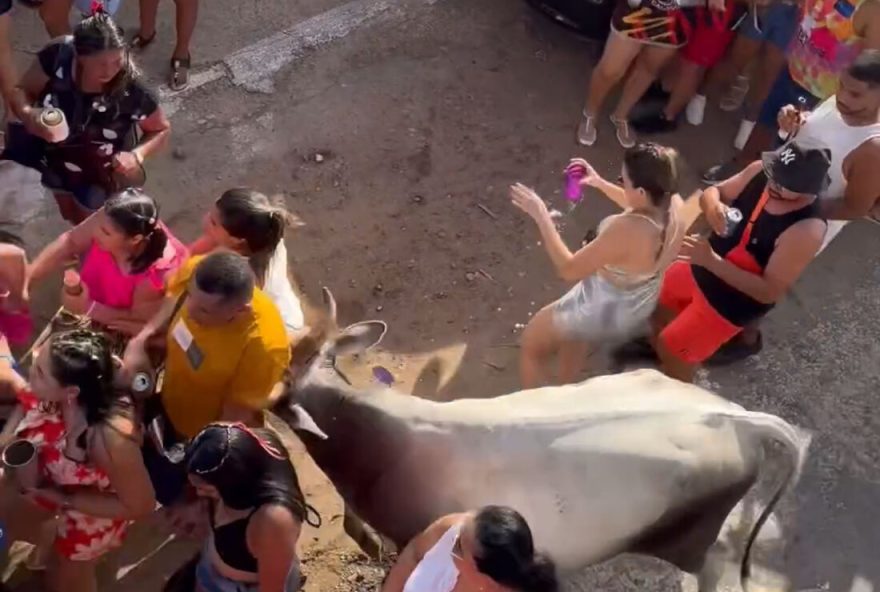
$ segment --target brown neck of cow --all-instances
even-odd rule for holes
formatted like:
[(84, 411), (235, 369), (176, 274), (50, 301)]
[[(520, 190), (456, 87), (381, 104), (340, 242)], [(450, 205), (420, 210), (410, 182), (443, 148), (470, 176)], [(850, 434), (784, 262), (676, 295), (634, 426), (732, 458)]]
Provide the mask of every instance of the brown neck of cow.
[(302, 387), (295, 398), (329, 437), (325, 440), (310, 433), (298, 432), (313, 459), (332, 481), (346, 501), (356, 506), (372, 494), (373, 487), (390, 465), (405, 447), (406, 430), (402, 422), (368, 405), (362, 404), (359, 399), (370, 395), (359, 393), (351, 387), (320, 381)]

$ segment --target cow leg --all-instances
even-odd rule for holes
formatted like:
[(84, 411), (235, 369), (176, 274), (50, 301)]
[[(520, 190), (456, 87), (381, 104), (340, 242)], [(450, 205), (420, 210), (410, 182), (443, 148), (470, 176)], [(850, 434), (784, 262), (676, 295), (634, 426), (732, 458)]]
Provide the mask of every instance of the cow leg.
[(371, 527), (361, 519), (346, 505), (345, 509), (343, 527), (345, 532), (361, 549), (369, 558), (378, 561), (382, 560), (384, 555), (384, 546), (381, 536)]
[(720, 544), (716, 544), (710, 549), (706, 555), (704, 563), (697, 575), (697, 586), (698, 592), (717, 592), (719, 589), (719, 585), (724, 576), (727, 559), (727, 554)]

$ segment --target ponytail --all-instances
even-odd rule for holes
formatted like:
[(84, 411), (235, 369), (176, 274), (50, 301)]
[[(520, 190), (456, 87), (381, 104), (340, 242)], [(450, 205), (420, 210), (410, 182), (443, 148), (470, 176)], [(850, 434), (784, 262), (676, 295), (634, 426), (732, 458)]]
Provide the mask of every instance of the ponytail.
[(130, 188), (114, 195), (105, 202), (104, 209), (105, 214), (114, 225), (128, 237), (142, 236), (144, 241), (143, 249), (139, 253), (131, 257), (129, 261), (132, 273), (141, 273), (147, 269), (156, 261), (162, 257), (168, 241), (167, 233), (159, 220), (159, 208), (154, 199), (140, 189)]
[(476, 546), (474, 553), (474, 560), (479, 571), (496, 582), (517, 592), (555, 592), (559, 589), (554, 562), (544, 555), (535, 552), (531, 530), (523, 517), (512, 508), (501, 506), (486, 506), (478, 511), (474, 518)]
[(168, 238), (167, 233), (161, 225), (157, 224), (155, 228), (145, 236), (145, 244), (142, 252), (130, 261), (131, 267), (133, 273), (140, 273), (149, 268), (152, 264), (163, 256), (168, 242)]
[(536, 553), (531, 563), (525, 567), (522, 577), (522, 592), (557, 592), (559, 588), (559, 584), (555, 564), (549, 557), (541, 553)]
[(275, 204), (264, 194), (248, 188), (235, 188), (224, 192), (215, 204), (219, 214), (220, 224), (229, 235), (244, 242), (247, 248), (243, 255), (247, 256), (259, 285), (263, 285), (269, 263), (284, 235), (286, 228), (301, 225), (298, 218), (290, 213), (284, 207)]

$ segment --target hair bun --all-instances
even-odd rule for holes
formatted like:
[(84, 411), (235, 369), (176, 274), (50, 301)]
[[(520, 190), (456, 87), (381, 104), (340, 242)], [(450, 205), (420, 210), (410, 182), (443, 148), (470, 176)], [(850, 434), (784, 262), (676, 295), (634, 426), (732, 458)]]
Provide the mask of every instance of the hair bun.
[(528, 592), (557, 592), (559, 589), (559, 584), (555, 564), (548, 556), (540, 553), (536, 553), (532, 561), (526, 569), (525, 578)]

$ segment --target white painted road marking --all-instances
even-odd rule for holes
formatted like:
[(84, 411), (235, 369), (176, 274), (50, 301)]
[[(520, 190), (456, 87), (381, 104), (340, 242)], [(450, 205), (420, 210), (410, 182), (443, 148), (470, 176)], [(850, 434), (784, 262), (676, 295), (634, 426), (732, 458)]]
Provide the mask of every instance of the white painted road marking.
[(272, 77), (287, 65), (300, 58), (308, 51), (344, 37), (359, 27), (386, 21), (403, 16), (409, 8), (434, 4), (438, 0), (354, 0), (348, 3), (317, 15), (289, 28), (247, 46), (231, 54), (210, 68), (191, 74), (189, 88), (179, 92), (173, 92), (166, 86), (162, 86), (159, 92), (165, 111), (169, 116), (179, 109), (182, 97), (205, 85), (227, 77), (235, 85), (252, 92), (272, 93), (274, 89)]

